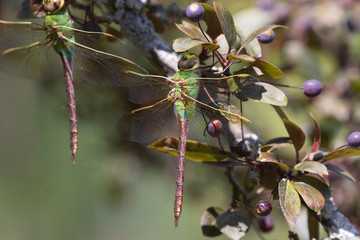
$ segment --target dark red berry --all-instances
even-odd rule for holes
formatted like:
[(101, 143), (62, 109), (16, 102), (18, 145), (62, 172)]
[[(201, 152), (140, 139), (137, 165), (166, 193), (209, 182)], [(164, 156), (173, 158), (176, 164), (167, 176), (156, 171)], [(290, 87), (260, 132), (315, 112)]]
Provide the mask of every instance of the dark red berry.
[(263, 200), (259, 201), (255, 206), (255, 207), (257, 214), (261, 215), (262, 216), (266, 216), (270, 214), (272, 210), (272, 205), (269, 201)]
[(359, 146), (360, 148), (360, 132), (356, 131), (354, 132), (353, 132), (348, 136), (347, 141), (349, 146), (358, 148)]
[(216, 119), (211, 121), (210, 121), (207, 126), (207, 131), (210, 136), (215, 137), (219, 137), (222, 132), (223, 126), (222, 122)]
[(315, 79), (311, 79), (306, 81), (305, 82), (303, 86), (303, 91), (306, 96), (310, 97), (314, 97), (318, 96), (321, 92), (322, 90), (322, 86), (321, 82)]
[(259, 229), (263, 232), (267, 232), (271, 231), (274, 227), (275, 225), (274, 221), (270, 216), (266, 216), (266, 217), (259, 218), (257, 222)]
[(257, 37), (258, 41), (262, 43), (270, 43), (274, 40), (275, 36), (275, 32), (273, 30), (269, 30), (261, 34)]
[(203, 7), (198, 3), (194, 2), (194, 3), (189, 4), (187, 8), (186, 9), (186, 15), (189, 20), (193, 22), (199, 22), (203, 17), (205, 12)]

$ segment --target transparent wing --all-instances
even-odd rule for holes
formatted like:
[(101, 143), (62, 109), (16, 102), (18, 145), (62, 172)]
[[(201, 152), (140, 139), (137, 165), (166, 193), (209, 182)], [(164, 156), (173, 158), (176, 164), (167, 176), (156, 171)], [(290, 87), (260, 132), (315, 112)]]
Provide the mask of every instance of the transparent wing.
[[(125, 135), (125, 137), (133, 141), (144, 143), (150, 143), (159, 138), (170, 135), (177, 137), (178, 122), (174, 110), (174, 104), (166, 99), (164, 99), (152, 105), (141, 108), (135, 110), (130, 113), (120, 121), (120, 129), (130, 129), (127, 131), (121, 131), (121, 134)], [(128, 127), (130, 124), (130, 128)]]
[(29, 22), (12, 22), (0, 20), (0, 50), (2, 54), (0, 60), (0, 69), (1, 71), (13, 76), (34, 80), (42, 80), (56, 76), (61, 76), (62, 74), (61, 60), (54, 50), (51, 43), (47, 38), (47, 29), (40, 25)]

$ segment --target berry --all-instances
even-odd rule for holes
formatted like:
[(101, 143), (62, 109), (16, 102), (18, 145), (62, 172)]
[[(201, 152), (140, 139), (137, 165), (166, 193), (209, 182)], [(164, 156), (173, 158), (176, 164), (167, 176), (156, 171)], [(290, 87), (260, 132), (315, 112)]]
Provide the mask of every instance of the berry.
[(322, 85), (320, 81), (313, 79), (305, 81), (305, 82), (303, 86), (303, 91), (306, 96), (311, 97), (315, 97), (319, 95), (321, 93), (322, 89)]
[(203, 17), (205, 12), (203, 7), (198, 3), (194, 2), (194, 3), (189, 4), (187, 8), (186, 9), (186, 15), (189, 20), (193, 22), (199, 22)]
[(353, 132), (348, 136), (347, 141), (349, 146), (358, 148), (359, 146), (360, 148), (360, 132), (356, 131), (354, 132)]
[(272, 206), (270, 202), (265, 200), (262, 200), (258, 202), (255, 206), (255, 207), (257, 214), (261, 215), (262, 216), (266, 216), (270, 214), (272, 210)]
[(262, 43), (271, 43), (275, 37), (275, 32), (273, 30), (269, 30), (261, 34), (257, 37), (258, 41)]
[(219, 137), (222, 132), (223, 126), (222, 122), (216, 119), (211, 121), (210, 121), (207, 126), (207, 132), (208, 132), (210, 136), (215, 137)]
[(258, 226), (259, 229), (263, 232), (267, 232), (271, 231), (274, 227), (275, 225), (274, 221), (271, 217), (267, 216), (265, 217), (259, 218), (257, 222)]

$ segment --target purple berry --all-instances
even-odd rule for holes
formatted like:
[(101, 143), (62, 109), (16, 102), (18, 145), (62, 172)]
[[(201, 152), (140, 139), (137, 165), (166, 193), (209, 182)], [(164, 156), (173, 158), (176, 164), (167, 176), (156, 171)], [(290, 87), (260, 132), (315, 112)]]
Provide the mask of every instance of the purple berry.
[(270, 10), (274, 5), (273, 1), (271, 0), (258, 0), (256, 4), (257, 4), (257, 7), (263, 10)]
[(271, 231), (274, 227), (275, 225), (274, 221), (271, 217), (267, 216), (265, 217), (259, 218), (257, 222), (259, 229), (263, 232), (267, 232)]
[(354, 132), (353, 132), (348, 136), (347, 141), (349, 146), (357, 148), (360, 147), (360, 132), (356, 131)]
[(207, 126), (207, 132), (208, 132), (210, 136), (215, 137), (219, 137), (222, 132), (223, 126), (222, 122), (216, 119), (211, 121), (210, 121)]
[(320, 81), (313, 79), (305, 81), (305, 82), (303, 86), (303, 91), (306, 96), (311, 97), (315, 97), (319, 95), (321, 93), (322, 89), (322, 85)]
[(203, 7), (198, 3), (194, 2), (194, 3), (189, 4), (187, 8), (186, 9), (186, 15), (189, 20), (193, 22), (199, 22), (203, 17), (205, 12)]
[(257, 214), (261, 215), (262, 216), (266, 216), (270, 214), (272, 210), (272, 206), (270, 202), (265, 200), (262, 200), (258, 202), (255, 206), (255, 207)]
[(275, 36), (275, 32), (273, 30), (269, 30), (261, 34), (257, 37), (258, 41), (262, 43), (270, 43), (274, 40)]

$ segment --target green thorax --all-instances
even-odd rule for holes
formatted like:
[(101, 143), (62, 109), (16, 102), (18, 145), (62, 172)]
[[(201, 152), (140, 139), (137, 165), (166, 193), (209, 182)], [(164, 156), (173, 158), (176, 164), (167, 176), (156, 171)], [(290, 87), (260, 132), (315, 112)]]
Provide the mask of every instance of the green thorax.
[[(75, 41), (74, 34), (73, 36), (72, 30), (68, 29), (72, 27), (72, 22), (67, 12), (59, 11), (58, 12), (49, 14), (45, 17), (45, 21), (44, 24), (49, 27), (50, 34), (51, 34), (54, 41), (54, 46), (56, 51), (60, 54), (64, 55), (65, 58), (70, 58), (74, 55), (73, 54), (74, 51), (72, 46), (68, 44), (66, 44), (63, 40), (59, 39), (59, 34), (61, 34), (65, 36), (71, 40), (69, 41)], [(64, 28), (56, 28), (56, 31), (50, 27), (52, 26), (64, 26)]]
[(192, 98), (196, 99), (199, 91), (199, 87), (197, 77), (198, 77), (194, 72), (190, 71), (180, 71), (174, 75), (172, 79), (174, 81), (175, 85), (173, 89), (176, 101), (176, 108), (178, 119), (181, 121), (190, 121), (193, 117), (195, 113), (196, 102), (193, 100), (185, 96), (186, 95)]

